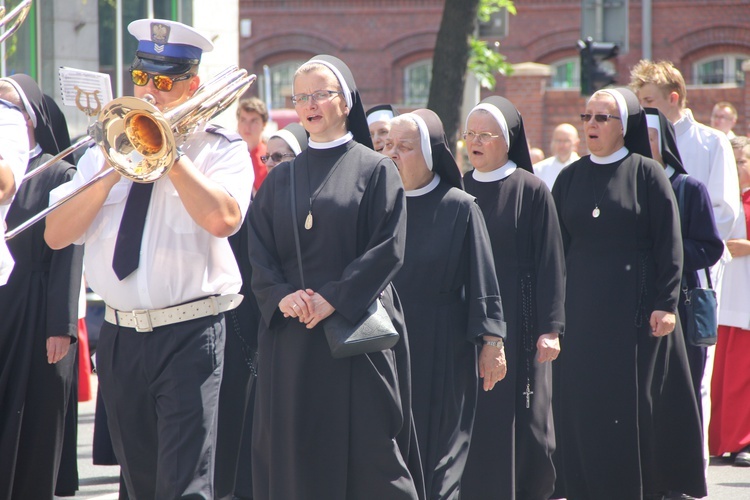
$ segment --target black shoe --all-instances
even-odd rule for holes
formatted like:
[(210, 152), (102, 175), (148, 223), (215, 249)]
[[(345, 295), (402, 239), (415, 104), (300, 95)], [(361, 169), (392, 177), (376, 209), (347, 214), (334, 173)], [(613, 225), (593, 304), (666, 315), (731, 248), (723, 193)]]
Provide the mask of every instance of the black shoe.
[(734, 466), (743, 467), (750, 467), (750, 446), (747, 446), (740, 451), (736, 456), (734, 460)]

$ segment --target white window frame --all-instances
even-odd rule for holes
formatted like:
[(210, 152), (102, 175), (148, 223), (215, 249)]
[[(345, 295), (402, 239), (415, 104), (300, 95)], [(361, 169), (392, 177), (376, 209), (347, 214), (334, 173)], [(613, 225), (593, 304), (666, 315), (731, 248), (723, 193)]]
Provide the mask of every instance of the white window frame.
[[(738, 78), (738, 72), (736, 72), (738, 61), (750, 60), (750, 55), (737, 53), (730, 53), (709, 56), (693, 63), (693, 84), (702, 86), (723, 85), (743, 85), (743, 80)], [(701, 81), (700, 76), (701, 72), (700, 68), (704, 65), (719, 61), (721, 61), (723, 66), (722, 82), (709, 82)]]
[[(561, 59), (554, 62), (549, 65), (551, 69), (551, 76), (548, 84), (549, 88), (558, 89), (573, 89), (580, 88), (580, 56), (574, 56)], [(572, 69), (569, 81), (564, 82), (557, 79), (558, 75), (558, 70), (562, 67), (570, 64), (572, 64)]]
[[(428, 101), (432, 72), (432, 58), (426, 58), (408, 65), (404, 67), (403, 74), (403, 97), (404, 105), (408, 107), (425, 107)], [(422, 71), (426, 69), (427, 79), (424, 85), (424, 91), (423, 95), (412, 95), (412, 88), (411, 81), (416, 71)]]

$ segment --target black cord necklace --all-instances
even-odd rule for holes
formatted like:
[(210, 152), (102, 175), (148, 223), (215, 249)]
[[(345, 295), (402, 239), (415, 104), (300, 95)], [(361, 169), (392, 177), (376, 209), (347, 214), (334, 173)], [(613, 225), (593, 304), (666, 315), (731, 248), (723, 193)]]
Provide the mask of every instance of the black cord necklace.
[[(305, 220), (304, 227), (307, 231), (313, 228), (313, 219), (312, 210), (314, 202), (335, 171), (342, 162), (351, 149), (350, 148), (341, 156), (330, 170), (321, 184), (318, 188), (309, 198), (309, 209)], [(308, 193), (311, 191), (309, 170), (309, 153), (306, 157), (306, 166), (308, 189)]]

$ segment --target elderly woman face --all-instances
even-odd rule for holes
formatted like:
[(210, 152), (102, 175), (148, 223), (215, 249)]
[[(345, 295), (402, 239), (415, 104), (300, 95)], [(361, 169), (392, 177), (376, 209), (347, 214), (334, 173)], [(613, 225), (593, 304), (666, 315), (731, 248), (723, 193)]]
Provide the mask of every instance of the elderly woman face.
[(501, 167), (508, 162), (508, 146), (505, 141), (500, 125), (490, 113), (483, 110), (477, 110), (470, 114), (467, 121), (467, 135), (465, 147), (472, 165), (478, 172), (489, 172)]
[(348, 112), (345, 97), (341, 92), (341, 88), (333, 72), (323, 66), (299, 74), (295, 77), (293, 85), (293, 96), (296, 100), (295, 109), (302, 124), (309, 134), (311, 139), (317, 142), (330, 142), (343, 136), (347, 132), (346, 121)]
[(404, 120), (392, 123), (390, 132), (385, 142), (383, 153), (391, 158), (398, 168), (405, 189), (411, 190), (421, 187), (433, 177), (425, 161), (421, 146), (420, 135), (416, 123)]
[(285, 141), (278, 137), (273, 137), (268, 140), (266, 159), (264, 163), (267, 167), (270, 170), (277, 165), (285, 161), (289, 161), (296, 156), (293, 151)]
[[(584, 133), (588, 149), (592, 154), (603, 157), (616, 152), (624, 146), (623, 128), (618, 107), (614, 97), (606, 93), (594, 94), (587, 104), (585, 113), (592, 116), (589, 120), (584, 122)], [(596, 115), (607, 115), (606, 121), (601, 122), (596, 119)]]

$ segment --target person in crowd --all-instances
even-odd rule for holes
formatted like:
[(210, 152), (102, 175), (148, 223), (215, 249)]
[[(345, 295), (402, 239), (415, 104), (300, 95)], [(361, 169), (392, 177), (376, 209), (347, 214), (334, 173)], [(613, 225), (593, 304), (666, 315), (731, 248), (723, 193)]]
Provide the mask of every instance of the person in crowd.
[(20, 109), (7, 102), (0, 101), (0, 287), (6, 283), (13, 267), (13, 259), (5, 241), (6, 226), (4, 222), (14, 196), (22, 181), (29, 160), (28, 132), (25, 119)]
[(728, 139), (732, 139), (736, 136), (733, 129), (737, 122), (738, 114), (734, 105), (726, 101), (721, 101), (714, 105), (710, 119), (710, 126), (725, 133)]
[(532, 164), (540, 162), (545, 159), (545, 154), (541, 148), (534, 147), (530, 147), (529, 150), (530, 156), (532, 163)]
[(705, 185), (711, 198), (715, 222), (720, 235), (725, 241), (732, 228), (739, 212), (738, 194), (739, 190), (732, 149), (725, 134), (697, 122), (694, 118), (690, 109), (686, 107), (687, 93), (683, 76), (673, 64), (666, 61), (656, 62), (642, 60), (632, 69), (630, 86), (637, 94), (641, 105), (645, 107), (654, 107), (660, 110), (674, 126), (677, 140), (677, 144), (686, 172)]
[[(399, 301), (390, 282), (403, 264), (406, 224), (404, 189), (393, 161), (373, 151), (364, 110), (351, 70), (340, 60), (330, 55), (318, 55), (305, 63), (294, 73), (292, 98), (297, 114), (310, 137), (308, 147), (294, 161), (294, 171), (285, 162), (272, 170), (254, 202), (250, 215), (250, 259), (253, 269), (252, 287), (263, 315), (259, 333), (258, 370), (253, 432), (253, 489), (255, 498), (395, 499), (423, 497), (418, 453), (413, 447), (407, 338)], [(334, 312), (354, 323), (379, 296), (402, 337), (393, 349), (337, 359), (332, 357), (321, 323)], [(300, 269), (294, 235), (298, 230)], [(291, 196), (296, 197), (296, 213), (291, 213)]]
[(303, 150), (307, 148), (307, 133), (300, 123), (290, 123), (289, 125), (274, 133), (269, 138), (267, 148), (267, 154), (260, 158), (265, 164), (269, 171), (277, 165), (285, 161), (289, 161), (297, 156)]
[[(685, 169), (688, 174), (705, 185), (711, 200), (714, 221), (722, 240), (726, 241), (740, 211), (739, 190), (733, 153), (726, 134), (697, 122), (686, 105), (687, 91), (683, 76), (673, 64), (667, 61), (654, 62), (643, 59), (631, 69), (630, 87), (637, 93), (641, 106), (654, 107), (660, 110), (675, 127), (677, 145)], [(700, 386), (702, 415), (707, 416), (711, 414), (710, 406), (711, 400), (710, 392), (715, 346), (706, 348), (706, 359), (703, 379)], [(724, 264), (732, 258), (726, 250), (721, 260), (711, 268), (712, 283), (717, 290), (721, 292)], [(708, 444), (708, 419), (703, 419), (703, 429), (704, 469), (707, 474), (709, 457)], [(705, 278), (700, 278), (703, 286), (707, 286)]]
[(703, 473), (700, 417), (690, 378), (683, 336), (676, 316), (682, 271), (682, 248), (678, 210), (671, 185), (660, 164), (651, 159), (646, 117), (635, 94), (626, 88), (601, 90), (591, 95), (581, 116), (587, 148), (591, 152), (562, 171), (552, 190), (562, 230), (567, 272), (565, 351), (559, 369), (559, 410), (556, 421), (563, 465), (561, 490), (568, 498), (625, 500), (661, 498), (670, 491), (698, 497), (706, 496), (706, 485)]
[[(13, 237), (7, 244), (16, 264), (7, 283), (0, 288), (0, 309), (4, 312), (0, 327), (0, 488), (0, 498), (52, 500), (60, 465), (66, 412), (77, 368), (75, 361), (79, 293), (82, 279), (82, 248), (71, 245), (55, 251), (44, 243), (44, 220)], [(26, 143), (30, 158), (27, 172), (33, 171), (53, 157), (43, 151), (58, 151), (43, 94), (34, 80), (26, 74), (18, 74), (0, 80), (0, 98), (22, 110), (27, 126)], [(21, 185), (10, 207), (6, 221), (10, 228), (16, 227), (47, 207), (50, 190), (72, 178), (76, 168), (65, 161), (59, 161)]]
[[(412, 372), (413, 413), (425, 481), (426, 497), (430, 499), (451, 499), (460, 497), (460, 483), (469, 449), (477, 395), (477, 371), (484, 380), (483, 390), (491, 390), (507, 371), (503, 343), (506, 333), (489, 237), (481, 211), (473, 197), (464, 192), (460, 172), (446, 142), (443, 124), (435, 113), (425, 108), (393, 118), (384, 151), (397, 166), (406, 191), (407, 220), (406, 247), (403, 266), (393, 281), (402, 303), (410, 341)], [(477, 345), (482, 345), (477, 365)]]
[(562, 242), (554, 204), (548, 188), (533, 173), (522, 117), (511, 101), (499, 96), (491, 96), (479, 103), (469, 113), (464, 134), (468, 156), (474, 170), (464, 176), (466, 191), (475, 197), (484, 215), (490, 237), (508, 332), (506, 351), (509, 375), (494, 391), (479, 393), (475, 425), (462, 485), (462, 499), (548, 499), (552, 493), (556, 476), (551, 456), (555, 448), (554, 424), (552, 418), (552, 376), (551, 363), (560, 353), (560, 336), (564, 330), (564, 270)]
[[(699, 272), (712, 266), (722, 257), (724, 245), (717, 231), (710, 208), (710, 201), (705, 186), (685, 172), (676, 143), (674, 128), (662, 112), (655, 108), (646, 108), (649, 139), (652, 156), (665, 170), (679, 204), (679, 191), (683, 189), (683, 206), (679, 207), (681, 211), (680, 224), (683, 248), (683, 271), (680, 298), (678, 308), (681, 325), (686, 325), (685, 299), (688, 290), (700, 287)], [(700, 410), (701, 395), (700, 387), (705, 367), (706, 347), (693, 345), (688, 342), (686, 337), (685, 342), (693, 385)], [(688, 331), (683, 327), (683, 334)]]
[(374, 150), (378, 152), (383, 152), (384, 145), (390, 129), (390, 123), (394, 117), (399, 115), (398, 111), (390, 104), (386, 104), (373, 107), (366, 111), (366, 117)]
[(750, 207), (750, 141), (745, 137), (737, 137), (732, 140), (741, 191), (742, 211), (726, 244), (733, 258), (727, 265), (723, 283), (722, 299), (719, 305), (719, 326), (712, 383), (712, 410), (709, 429), (709, 450), (712, 456), (720, 456), (730, 452), (735, 466), (750, 467), (750, 368), (747, 361), (750, 350), (750, 309), (747, 304), (750, 293)]
[(251, 157), (254, 173), (253, 194), (255, 194), (266, 177), (268, 172), (267, 168), (261, 159), (266, 153), (266, 144), (262, 138), (263, 132), (269, 119), (269, 115), (265, 103), (260, 99), (256, 97), (245, 98), (239, 101), (237, 108), (237, 131), (245, 142)]
[(577, 128), (569, 123), (563, 123), (554, 128), (551, 145), (552, 156), (543, 160), (533, 164), (534, 173), (543, 180), (551, 191), (555, 180), (563, 168), (580, 158), (577, 152), (580, 140)]
[[(222, 372), (225, 331), (224, 311), (233, 309), (240, 301), (241, 275), (226, 237), (238, 231), (251, 197), (252, 171), (246, 147), (238, 135), (207, 124), (191, 132), (176, 153), (171, 169), (153, 183), (136, 183), (113, 171), (48, 216), (45, 239), (52, 248), (85, 243), (84, 256), (88, 284), (106, 303), (105, 319), (97, 346), (97, 369), (114, 449), (130, 498), (212, 497), (217, 405)], [(202, 53), (213, 48), (209, 39), (189, 26), (169, 20), (145, 19), (132, 22), (127, 29), (139, 42), (131, 70), (136, 97), (153, 96), (157, 108), (163, 111), (187, 101), (201, 85), (198, 69)], [(90, 148), (79, 162), (75, 178), (52, 192), (50, 202), (56, 201), (108, 167), (101, 148)]]
[[(219, 417), (217, 439), (215, 499), (243, 500), (252, 498), (251, 447), (256, 375), (255, 355), (257, 351), (260, 314), (257, 301), (251, 290), (252, 270), (249, 259), (249, 218), (246, 218), (238, 232), (228, 238), (238, 264), (242, 278), (240, 293), (245, 297), (239, 307), (227, 313), (227, 332), (222, 383), (219, 402)], [(261, 158), (269, 171), (279, 163), (293, 158), (307, 147), (307, 135), (300, 123), (291, 123), (269, 137), (267, 154)], [(245, 394), (244, 399), (237, 394)]]

